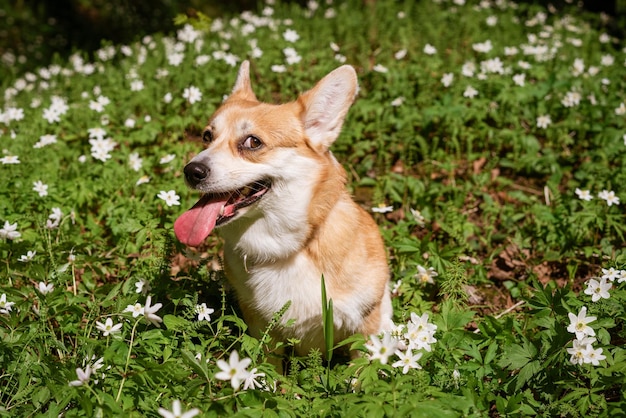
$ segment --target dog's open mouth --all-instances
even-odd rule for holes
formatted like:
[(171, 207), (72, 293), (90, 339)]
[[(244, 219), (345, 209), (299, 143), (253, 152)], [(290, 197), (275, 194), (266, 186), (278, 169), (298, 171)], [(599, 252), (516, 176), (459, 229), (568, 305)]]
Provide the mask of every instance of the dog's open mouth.
[(174, 228), (175, 233), (178, 239), (183, 243), (190, 246), (197, 246), (201, 244), (216, 226), (220, 226), (233, 218), (239, 210), (256, 202), (260, 199), (267, 193), (271, 186), (270, 180), (262, 180), (231, 192), (221, 193), (207, 193), (189, 210), (184, 213), (175, 221)]

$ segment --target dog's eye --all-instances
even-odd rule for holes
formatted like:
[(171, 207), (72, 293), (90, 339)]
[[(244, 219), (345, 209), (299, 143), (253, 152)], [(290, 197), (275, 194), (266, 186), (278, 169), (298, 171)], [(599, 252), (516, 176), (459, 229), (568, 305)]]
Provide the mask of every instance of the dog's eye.
[(212, 131), (209, 130), (205, 130), (202, 135), (202, 139), (204, 143), (208, 144), (209, 143), (213, 140), (213, 136)]
[(259, 138), (252, 136), (248, 136), (244, 141), (242, 144), (242, 147), (251, 150), (256, 150), (262, 147), (263, 143)]

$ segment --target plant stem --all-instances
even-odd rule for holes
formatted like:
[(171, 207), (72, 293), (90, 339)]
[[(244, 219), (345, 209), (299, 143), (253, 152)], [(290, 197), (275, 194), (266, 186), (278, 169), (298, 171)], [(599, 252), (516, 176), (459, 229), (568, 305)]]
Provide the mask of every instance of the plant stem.
[(118, 402), (121, 396), (122, 390), (126, 380), (128, 368), (132, 351), (132, 345), (133, 345), (136, 328), (141, 318), (138, 318), (133, 327), (131, 333), (131, 337), (128, 352), (124, 369), (123, 377), (116, 397), (116, 402)]

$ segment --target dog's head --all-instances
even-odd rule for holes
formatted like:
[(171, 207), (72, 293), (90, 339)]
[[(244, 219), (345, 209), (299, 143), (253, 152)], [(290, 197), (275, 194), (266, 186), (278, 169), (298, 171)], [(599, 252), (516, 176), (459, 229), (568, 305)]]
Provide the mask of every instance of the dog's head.
[(358, 88), (356, 74), (351, 66), (342, 66), (324, 77), (314, 88), (300, 96), (296, 101), (280, 105), (259, 102), (251, 88), (248, 61), (244, 61), (240, 68), (232, 93), (210, 119), (202, 134), (206, 148), (191, 160), (184, 169), (186, 181), (193, 188), (204, 194), (197, 204), (178, 218), (174, 225), (175, 233), (181, 242), (193, 246), (201, 244), (215, 227), (228, 224), (242, 218), (261, 217), (269, 212), (285, 214), (296, 222), (303, 221), (297, 217), (305, 216), (315, 183), (319, 181), (319, 166), (334, 160), (329, 156), (328, 149), (338, 136), (346, 114), (355, 97)]

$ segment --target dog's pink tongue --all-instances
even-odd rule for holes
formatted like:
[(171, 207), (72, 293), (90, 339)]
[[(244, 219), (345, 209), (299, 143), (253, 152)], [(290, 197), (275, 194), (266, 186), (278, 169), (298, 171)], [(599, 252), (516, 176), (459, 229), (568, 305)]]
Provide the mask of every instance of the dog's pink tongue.
[(191, 246), (198, 246), (203, 242), (214, 228), (221, 208), (226, 204), (228, 198), (214, 198), (212, 201), (209, 195), (205, 195), (189, 210), (182, 214), (174, 223), (174, 230), (177, 237), (181, 243)]

